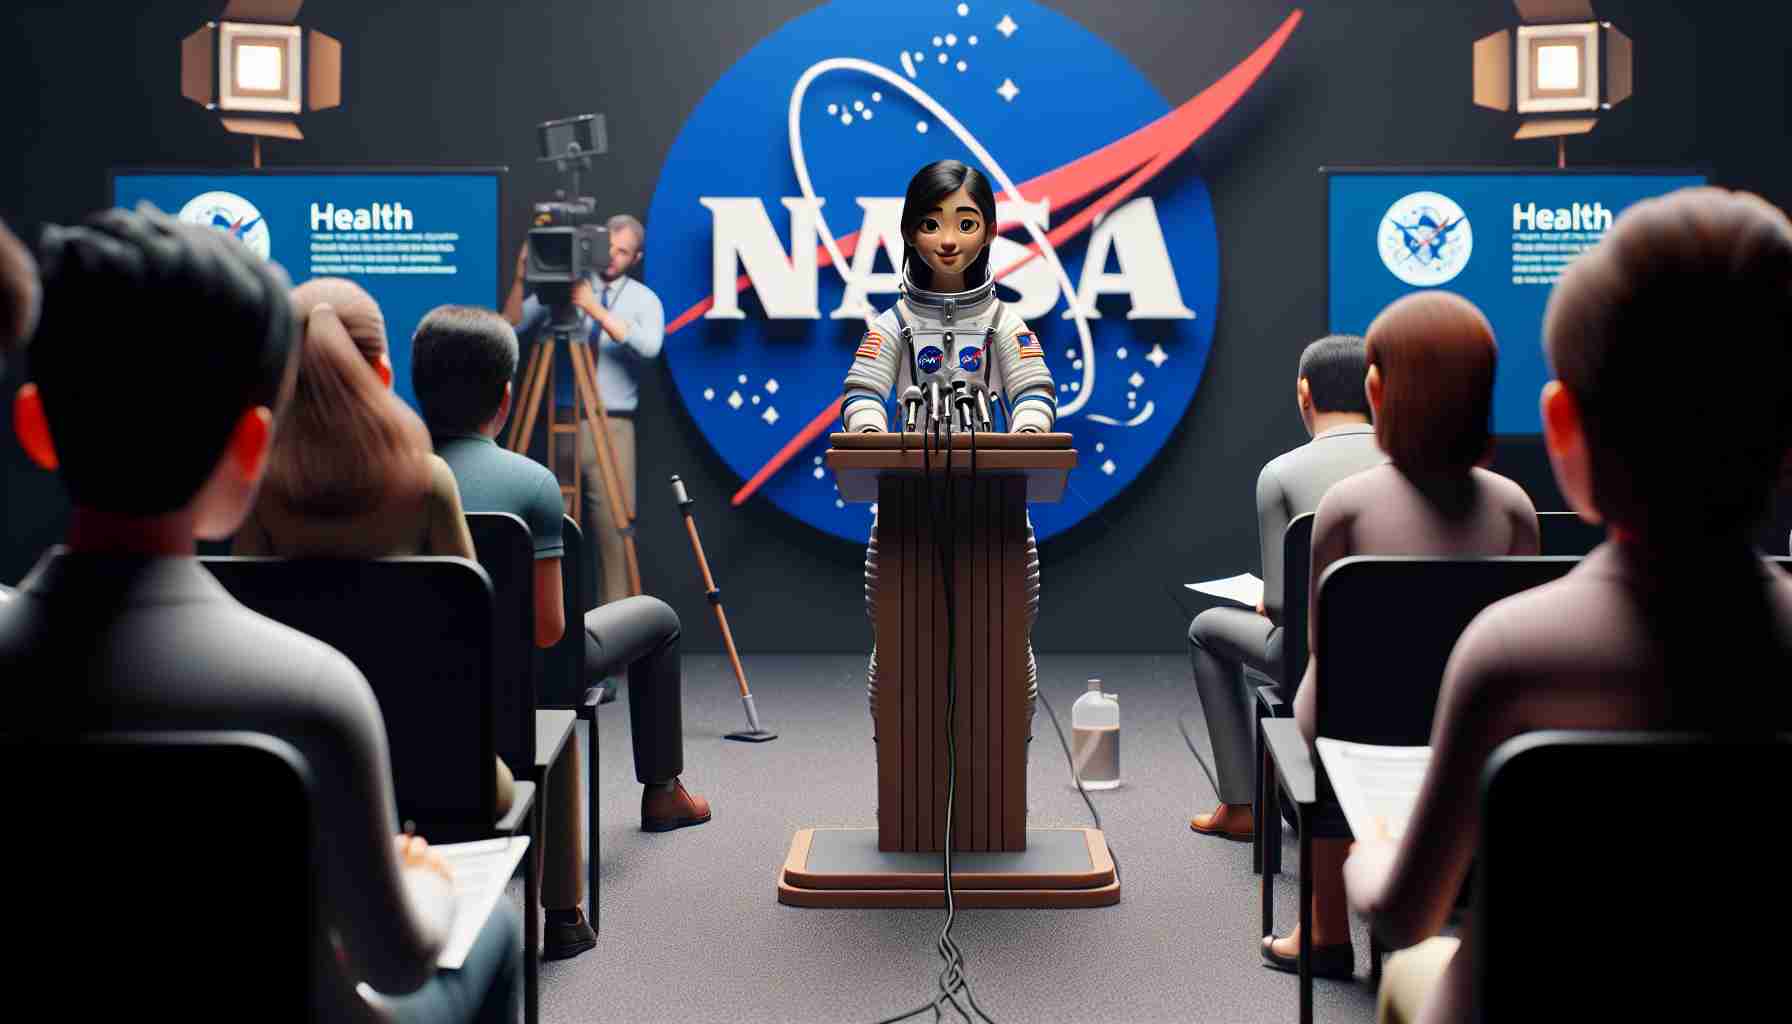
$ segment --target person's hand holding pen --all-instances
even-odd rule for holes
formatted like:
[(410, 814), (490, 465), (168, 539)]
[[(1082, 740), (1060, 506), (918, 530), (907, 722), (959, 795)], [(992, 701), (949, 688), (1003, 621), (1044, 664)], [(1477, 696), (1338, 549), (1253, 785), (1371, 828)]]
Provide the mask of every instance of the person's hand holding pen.
[(420, 868), (434, 872), (450, 884), (453, 880), (453, 870), (439, 852), (430, 848), (426, 840), (414, 834), (408, 821), (405, 831), (394, 837), (402, 867)]

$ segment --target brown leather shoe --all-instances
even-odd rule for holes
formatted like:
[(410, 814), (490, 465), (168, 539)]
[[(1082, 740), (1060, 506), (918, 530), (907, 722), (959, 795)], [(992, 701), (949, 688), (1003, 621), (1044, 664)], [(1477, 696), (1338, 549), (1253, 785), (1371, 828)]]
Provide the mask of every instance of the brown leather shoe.
[(1254, 827), (1241, 830), (1219, 828), (1217, 823), (1227, 809), (1227, 805), (1222, 804), (1220, 808), (1212, 813), (1196, 816), (1190, 820), (1189, 826), (1191, 830), (1200, 834), (1208, 835), (1235, 842), (1252, 842), (1254, 838)]
[(709, 802), (687, 791), (681, 780), (675, 780), (672, 791), (663, 791), (655, 787), (644, 787), (642, 802), (642, 831), (661, 832), (702, 824), (712, 819)]

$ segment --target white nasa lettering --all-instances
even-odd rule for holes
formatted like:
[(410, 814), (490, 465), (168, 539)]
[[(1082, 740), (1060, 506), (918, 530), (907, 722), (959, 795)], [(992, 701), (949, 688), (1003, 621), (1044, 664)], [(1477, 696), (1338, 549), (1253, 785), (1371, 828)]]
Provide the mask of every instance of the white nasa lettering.
[(414, 230), (414, 214), (400, 203), (375, 203), (369, 208), (336, 208), (333, 202), (322, 205), (314, 202), (310, 206), (311, 231), (387, 230), (404, 231)]
[[(791, 246), (787, 253), (760, 199), (752, 197), (700, 197), (698, 201), (712, 213), (712, 304), (704, 319), (744, 319), (738, 300), (737, 274), (743, 267), (769, 319), (819, 319), (818, 295), (817, 220), (824, 199), (781, 198), (790, 215)], [(1149, 197), (1136, 197), (1095, 221), (1077, 297), (1088, 318), (1098, 318), (1094, 301), (1103, 294), (1126, 294), (1132, 303), (1127, 319), (1193, 319), (1196, 313), (1184, 305), (1155, 205)], [(856, 199), (864, 213), (849, 267), (839, 270), (846, 287), (840, 305), (829, 314), (829, 319), (858, 319), (874, 313), (869, 296), (899, 292), (899, 272), (873, 272), (880, 249), (896, 269), (904, 257), (900, 233), (901, 198), (869, 197)], [(1049, 262), (1035, 258), (1002, 278), (1002, 286), (1019, 294), (1008, 306), (1023, 320), (1045, 316), (1060, 303), (1061, 292)], [(1043, 231), (1050, 225), (1050, 200), (998, 203), (998, 222), (1028, 222)], [(1020, 261), (1028, 252), (1023, 243), (999, 235), (992, 243), (990, 265), (998, 270)], [(1111, 252), (1120, 268), (1109, 273), (1105, 266)]]
[[(1057, 278), (1049, 261), (1036, 257), (1000, 279), (1001, 285), (1018, 293), (1017, 300), (1008, 304), (1011, 311), (1022, 320), (1033, 320), (1046, 316), (1059, 302), (1061, 294)], [(1043, 198), (1031, 202), (999, 201), (997, 209), (999, 223), (1018, 222), (1031, 224), (1043, 234), (1050, 226), (1050, 200)], [(999, 236), (992, 243), (991, 266), (997, 270), (1013, 265), (1027, 255), (1028, 249), (1022, 242)], [(1029, 238), (1024, 232), (1020, 237)]]
[[(855, 200), (864, 212), (849, 270), (842, 302), (830, 315), (831, 319), (862, 319), (876, 315), (867, 298), (872, 293), (896, 293), (899, 289), (903, 250), (900, 227), (902, 198), (874, 197)], [(894, 271), (875, 274), (876, 257), (881, 247)]]
[(739, 307), (736, 280), (736, 265), (743, 267), (757, 293), (769, 319), (818, 319), (817, 242), (817, 212), (826, 200), (785, 197), (781, 202), (790, 212), (791, 250), (785, 253), (760, 199), (744, 197), (701, 197), (697, 201), (712, 212), (712, 306), (704, 319), (742, 319), (745, 315)]
[[(1127, 294), (1132, 304), (1127, 319), (1192, 319), (1196, 313), (1184, 306), (1152, 198), (1141, 196), (1124, 203), (1097, 220), (1093, 229), (1078, 288), (1078, 303), (1085, 317), (1099, 319), (1095, 301), (1100, 294)], [(1119, 272), (1109, 273), (1104, 269), (1111, 249), (1119, 262)], [(1067, 320), (1073, 315), (1068, 308), (1061, 316)]]

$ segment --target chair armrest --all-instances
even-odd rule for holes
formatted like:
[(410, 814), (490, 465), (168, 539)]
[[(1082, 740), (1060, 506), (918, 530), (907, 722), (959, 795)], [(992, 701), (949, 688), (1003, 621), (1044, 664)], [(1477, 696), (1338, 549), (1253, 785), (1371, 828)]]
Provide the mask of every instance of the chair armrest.
[(1259, 720), (1260, 735), (1265, 749), (1269, 753), (1278, 777), (1291, 798), (1296, 804), (1304, 807), (1314, 805), (1317, 799), (1315, 769), (1310, 748), (1293, 718), (1266, 718)]
[(514, 784), (514, 792), (513, 801), (508, 813), (493, 826), (493, 833), (503, 835), (514, 835), (527, 829), (529, 820), (529, 814), (534, 804), (537, 788), (533, 781), (517, 780)]
[(1279, 687), (1272, 685), (1256, 687), (1255, 694), (1261, 717), (1280, 719), (1291, 718), (1293, 713), (1290, 705), (1280, 696)]
[(534, 779), (539, 782), (544, 779), (549, 768), (562, 754), (566, 743), (573, 733), (577, 715), (574, 710), (554, 709), (538, 709), (535, 713), (535, 752)]

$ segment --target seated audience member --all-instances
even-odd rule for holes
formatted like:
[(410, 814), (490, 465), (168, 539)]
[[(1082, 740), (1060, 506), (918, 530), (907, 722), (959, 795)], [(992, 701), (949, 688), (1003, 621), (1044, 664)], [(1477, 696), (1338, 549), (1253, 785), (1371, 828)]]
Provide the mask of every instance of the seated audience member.
[[(1310, 608), (1316, 612), (1320, 580), (1331, 563), (1351, 555), (1501, 556), (1537, 554), (1540, 532), (1533, 503), (1516, 483), (1476, 465), (1489, 455), (1491, 407), (1497, 352), (1491, 327), (1477, 308), (1458, 295), (1426, 290), (1393, 302), (1372, 322), (1366, 337), (1368, 370), (1364, 383), (1373, 412), (1376, 437), (1390, 461), (1339, 482), (1324, 495), (1315, 514), (1311, 569)], [(1308, 870), (1314, 872), (1314, 974), (1325, 977), (1349, 977), (1354, 961), (1340, 871), (1348, 847), (1345, 840), (1315, 838)], [(1315, 660), (1311, 656), (1295, 701), (1296, 717), (1309, 744), (1315, 737)], [(1297, 971), (1298, 935), (1263, 940), (1264, 959), (1282, 970)], [(1310, 650), (1317, 655), (1317, 614), (1309, 615)]]
[(35, 265), (28, 249), (0, 221), (0, 372), (4, 372), (9, 357), (23, 350), (35, 327), (41, 294)]
[[(544, 647), (558, 641), (563, 614), (560, 573), (562, 500), (558, 481), (545, 466), (498, 446), (495, 439), (512, 409), (512, 379), (518, 360), (518, 343), (512, 326), (495, 312), (462, 306), (443, 306), (426, 315), (413, 338), (412, 361), (413, 386), (435, 438), (438, 453), (452, 467), (468, 510), (512, 512), (529, 524), (535, 542), (538, 642)], [(660, 599), (642, 595), (607, 603), (585, 615), (587, 679), (600, 680), (627, 668), (636, 775), (643, 787), (642, 828), (661, 832), (704, 822), (712, 817), (708, 803), (683, 787), (679, 622), (676, 613)], [(544, 619), (556, 625), (551, 631), (541, 627)]]
[[(251, 505), (291, 380), (298, 335), (280, 275), (226, 235), (147, 212), (111, 210), (78, 227), (46, 229), (40, 251), (44, 277), (43, 319), (28, 356), (33, 379), (16, 399), (21, 444), (36, 463), (59, 472), (74, 505), (66, 545), (47, 553), (0, 615), (0, 678), (41, 683), (12, 687), (5, 734), (14, 738), (85, 731), (251, 730), (283, 738), (301, 751), (313, 776), (320, 938), (314, 957), (319, 1019), (367, 1019), (374, 1001), (385, 1019), (514, 1021), (521, 987), (519, 922), (503, 904), (485, 924), (462, 970), (434, 971), (455, 910), (450, 872), (438, 853), (398, 830), (383, 721), (363, 676), (336, 650), (240, 607), (195, 559), (196, 540), (229, 537)], [(120, 307), (150, 323), (174, 326), (153, 345), (108, 345)], [(245, 927), (253, 933), (253, 894), (244, 894)], [(360, 983), (392, 997), (357, 995)]]
[[(345, 558), (439, 555), (475, 558), (452, 472), (432, 451), (421, 420), (389, 389), (392, 377), (382, 316), (373, 298), (355, 284), (339, 279), (316, 279), (292, 290), (293, 309), (305, 325), (306, 341), (299, 359), (295, 391), (270, 452), (267, 478), (253, 509), (232, 541), (232, 555)], [(514, 798), (514, 771), (500, 759), (496, 764), (498, 815), (506, 814)]]
[[(1491, 751), (1516, 734), (1537, 729), (1784, 731), (1792, 722), (1785, 681), (1792, 676), (1792, 582), (1754, 552), (1749, 537), (1766, 510), (1792, 440), (1792, 222), (1754, 195), (1698, 187), (1638, 203), (1619, 217), (1602, 242), (1571, 264), (1551, 293), (1543, 339), (1552, 374), (1541, 398), (1545, 443), (1560, 490), (1583, 520), (1607, 525), (1607, 540), (1562, 579), (1494, 604), (1475, 619), (1457, 642), (1446, 672), (1432, 734), (1433, 757), (1402, 842), (1359, 841), (1345, 866), (1348, 896), (1386, 943), (1414, 949), (1390, 958), (1380, 995), (1382, 1020), (1444, 1022), (1476, 1019), (1471, 953), (1437, 934), (1454, 904), (1479, 842), (1479, 781)], [(1690, 340), (1711, 336), (1713, 310), (1722, 310), (1725, 371), (1721, 380), (1689, 380), (1676, 351)], [(1565, 779), (1562, 798), (1597, 806)], [(1575, 927), (1569, 907), (1567, 918), (1539, 920), (1539, 928)], [(1699, 991), (1723, 979), (1676, 978)], [(1596, 923), (1585, 934), (1590, 947), (1603, 942)], [(1663, 395), (1673, 395), (1674, 415), (1662, 416)], [(1726, 942), (1721, 935), (1697, 935), (1687, 941)], [(1670, 458), (1690, 445), (1699, 457)], [(1676, 927), (1664, 906), (1663, 929)]]
[[(1314, 511), (1326, 490), (1335, 482), (1387, 459), (1375, 440), (1364, 389), (1365, 357), (1362, 338), (1335, 334), (1309, 344), (1299, 360), (1296, 394), (1298, 412), (1311, 440), (1265, 464), (1258, 478), (1256, 492), (1264, 599), (1254, 611), (1228, 606), (1209, 609), (1194, 618), (1188, 634), (1191, 667), (1211, 740), (1221, 804), (1214, 812), (1191, 819), (1191, 830), (1247, 842), (1253, 835), (1252, 805), (1254, 785), (1254, 698), (1241, 669), (1247, 665), (1274, 678), (1282, 674), (1283, 535), (1292, 519)], [(1277, 679), (1284, 691), (1292, 689), (1285, 680)]]

